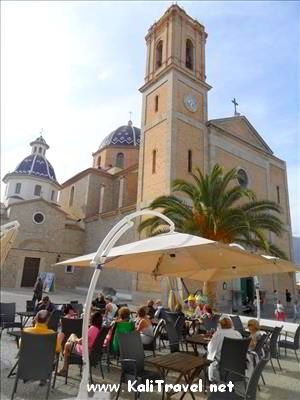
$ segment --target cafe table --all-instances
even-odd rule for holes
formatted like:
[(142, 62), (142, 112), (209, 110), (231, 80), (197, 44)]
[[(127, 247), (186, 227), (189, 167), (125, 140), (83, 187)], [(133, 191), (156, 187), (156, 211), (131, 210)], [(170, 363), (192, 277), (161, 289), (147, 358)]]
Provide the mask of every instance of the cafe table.
[[(165, 379), (169, 371), (173, 371), (178, 375), (174, 384), (179, 384), (183, 380), (188, 386), (188, 391), (193, 399), (195, 399), (194, 393), (190, 389), (190, 387), (194, 381), (198, 378), (202, 370), (204, 371), (204, 381), (203, 388), (207, 387), (206, 386), (206, 371), (211, 362), (204, 357), (196, 356), (196, 355), (183, 352), (176, 352), (172, 353), (154, 357), (147, 357), (145, 360), (146, 363), (151, 365), (159, 370), (165, 381)], [(166, 395), (167, 399), (177, 393), (174, 392), (167, 392)], [(183, 399), (187, 392), (184, 392), (179, 399)]]
[(203, 347), (206, 352), (207, 348), (207, 347), (211, 339), (211, 337), (209, 337), (204, 334), (197, 334), (186, 338), (186, 342), (192, 346), (195, 353), (198, 354), (197, 349), (198, 345), (199, 346)]
[(26, 311), (22, 312), (17, 312), (16, 314), (20, 316), (21, 325), (21, 329), (23, 329), (26, 325), (28, 323), (29, 319), (34, 317), (36, 314), (36, 312), (30, 311)]

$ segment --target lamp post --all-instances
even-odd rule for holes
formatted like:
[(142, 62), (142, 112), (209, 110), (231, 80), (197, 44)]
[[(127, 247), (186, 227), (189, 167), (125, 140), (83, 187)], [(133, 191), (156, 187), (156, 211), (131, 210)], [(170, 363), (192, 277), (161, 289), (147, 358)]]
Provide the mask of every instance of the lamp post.
[[(125, 232), (134, 226), (133, 220), (138, 217), (145, 216), (156, 216), (166, 221), (170, 226), (170, 233), (174, 233), (175, 227), (173, 221), (161, 213), (156, 211), (148, 210), (140, 210), (126, 216), (111, 229), (100, 245), (90, 265), (94, 268), (94, 271), (87, 294), (85, 305), (85, 310), (83, 320), (83, 367), (82, 378), (77, 396), (77, 400), (81, 400), (88, 399), (88, 395), (87, 388), (90, 372), (88, 342), (88, 329), (91, 305), (93, 296), (98, 279), (102, 270), (102, 268), (110, 251), (118, 240)], [(103, 398), (107, 398), (107, 395), (103, 394)], [(101, 396), (97, 398), (101, 398)]]

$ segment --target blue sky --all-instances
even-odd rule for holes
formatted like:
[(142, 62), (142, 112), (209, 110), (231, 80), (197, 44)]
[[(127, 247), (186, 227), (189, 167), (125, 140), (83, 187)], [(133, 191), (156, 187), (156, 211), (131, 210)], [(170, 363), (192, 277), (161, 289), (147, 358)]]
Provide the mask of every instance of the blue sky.
[[(144, 37), (150, 25), (161, 16), (171, 2), (87, 2), (24, 2), (10, 1), (2, 2), (1, 22), (1, 122), (2, 144), (1, 169), (3, 174), (12, 170), (30, 151), (28, 143), (38, 135), (41, 128), (50, 147), (48, 158), (55, 167), (58, 180), (62, 182), (92, 163), (91, 153), (96, 150), (105, 135), (128, 120), (130, 110), (135, 125), (140, 126), (141, 96), (138, 89), (143, 83), (145, 67), (145, 48)], [(236, 97), (239, 103), (239, 111), (247, 117), (278, 157), (287, 161), (292, 219), (294, 234), (300, 236), (300, 214), (299, 209), (300, 187), (299, 181), (300, 163), (299, 122), (299, 3), (286, 1), (262, 2), (195, 2), (180, 1), (179, 5), (205, 25), (208, 36), (206, 51), (206, 66), (207, 82), (214, 87), (209, 94), (209, 119), (233, 115), (232, 97)]]

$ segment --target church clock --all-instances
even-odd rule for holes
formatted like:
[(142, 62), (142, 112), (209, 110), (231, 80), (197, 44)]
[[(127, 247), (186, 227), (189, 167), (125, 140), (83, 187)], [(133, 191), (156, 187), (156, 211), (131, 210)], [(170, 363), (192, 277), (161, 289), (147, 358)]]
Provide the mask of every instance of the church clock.
[(184, 104), (187, 109), (193, 113), (197, 111), (197, 102), (196, 98), (192, 95), (189, 94), (184, 97)]

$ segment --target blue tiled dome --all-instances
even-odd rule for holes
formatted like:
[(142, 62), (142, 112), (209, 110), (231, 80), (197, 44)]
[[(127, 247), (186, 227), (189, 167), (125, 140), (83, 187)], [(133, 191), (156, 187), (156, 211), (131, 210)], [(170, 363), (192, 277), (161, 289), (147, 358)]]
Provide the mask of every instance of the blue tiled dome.
[(134, 146), (139, 147), (140, 141), (140, 129), (132, 125), (130, 120), (127, 125), (121, 126), (109, 134), (102, 142), (99, 147), (99, 150), (108, 146)]
[(24, 175), (28, 175), (46, 179), (56, 182), (56, 177), (54, 169), (48, 160), (44, 157), (37, 154), (31, 154), (24, 159), (17, 167), (13, 173)]

